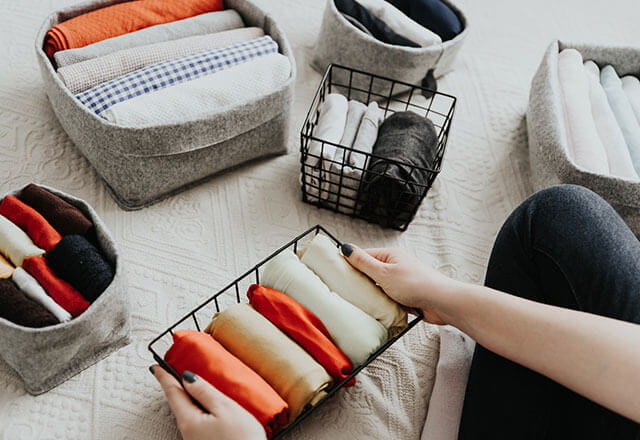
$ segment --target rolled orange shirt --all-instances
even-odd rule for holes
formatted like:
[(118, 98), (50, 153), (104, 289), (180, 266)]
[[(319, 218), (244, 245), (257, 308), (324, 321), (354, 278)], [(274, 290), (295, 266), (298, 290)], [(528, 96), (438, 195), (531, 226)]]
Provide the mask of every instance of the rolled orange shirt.
[[(332, 341), (326, 328), (319, 318), (303, 306), (282, 292), (262, 285), (254, 284), (249, 287), (247, 294), (251, 306), (308, 352), (329, 374), (337, 382), (342, 381), (352, 373), (353, 368), (351, 362), (346, 356)], [(344, 386), (351, 386), (355, 384), (355, 378), (353, 378)]]
[(232, 354), (208, 334), (192, 330), (180, 330), (173, 333), (173, 344), (166, 353), (164, 359), (177, 373), (181, 375), (188, 370), (198, 375), (236, 402), (255, 417), (264, 427), (268, 437), (272, 436), (277, 430), (287, 422), (288, 405), (264, 379)]
[(41, 256), (32, 256), (24, 259), (22, 267), (26, 271), (36, 279), (50, 297), (59, 305), (67, 311), (74, 317), (76, 317), (86, 310), (90, 304), (81, 294), (65, 281), (57, 277), (47, 263), (45, 258)]
[(45, 36), (44, 51), (51, 58), (56, 51), (82, 47), (109, 38), (136, 31), (151, 26), (171, 22), (209, 12), (218, 11), (224, 9), (223, 0), (135, 0), (116, 4), (107, 7), (94, 10), (67, 20), (51, 28)]
[(7, 194), (0, 203), (0, 215), (4, 216), (21, 229), (30, 237), (34, 244), (48, 252), (52, 250), (60, 241), (62, 237), (39, 212), (13, 196)]

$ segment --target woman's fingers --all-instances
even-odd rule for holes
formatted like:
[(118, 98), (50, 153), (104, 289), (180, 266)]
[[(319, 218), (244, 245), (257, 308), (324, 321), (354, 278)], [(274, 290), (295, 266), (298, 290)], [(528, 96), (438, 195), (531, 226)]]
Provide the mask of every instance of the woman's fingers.
[(149, 368), (160, 384), (166, 396), (170, 406), (175, 416), (179, 426), (181, 426), (193, 418), (194, 414), (203, 413), (191, 400), (189, 396), (175, 378), (158, 365), (155, 365)]
[(355, 245), (345, 243), (341, 247), (342, 253), (350, 264), (376, 281), (381, 277), (385, 267), (385, 264)]

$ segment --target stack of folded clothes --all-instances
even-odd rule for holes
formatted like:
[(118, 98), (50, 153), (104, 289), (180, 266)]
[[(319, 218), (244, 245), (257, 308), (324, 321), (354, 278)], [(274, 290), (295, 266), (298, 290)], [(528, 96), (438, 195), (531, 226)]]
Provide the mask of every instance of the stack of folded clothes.
[(350, 23), (363, 32), (368, 34), (382, 42), (389, 44), (412, 47), (424, 47), (450, 40), (462, 32), (463, 28), (462, 22), (455, 12), (446, 3), (440, 0), (334, 0), (337, 9)]
[(568, 148), (568, 156), (579, 166), (587, 171), (603, 175), (608, 175), (639, 182), (640, 168), (640, 82), (637, 77), (631, 75), (620, 78), (612, 65), (600, 66), (590, 60), (584, 61), (580, 53), (574, 49), (565, 49), (560, 52), (558, 60), (558, 75), (561, 92)]
[(0, 294), (0, 317), (25, 327), (45, 327), (68, 321), (82, 314), (110, 284), (114, 276), (114, 270), (95, 244), (95, 229), (93, 224), (80, 210), (49, 191), (31, 183), (16, 196), (6, 195), (0, 203)]
[[(407, 313), (367, 277), (355, 269), (343, 258), (335, 244), (326, 236), (319, 234), (297, 255), (289, 250), (283, 251), (266, 264), (261, 275), (262, 285), (253, 284), (247, 291), (249, 304), (238, 304), (215, 314), (205, 331), (181, 330), (173, 332), (173, 344), (165, 355), (165, 361), (180, 375), (187, 369), (201, 376), (237, 402), (258, 419), (270, 436), (291, 423), (306, 409), (318, 403), (332, 386), (346, 380), (356, 367), (362, 364), (391, 337), (396, 336), (407, 327)], [(355, 383), (354, 377), (344, 385), (350, 386)]]
[(135, 0), (102, 8), (74, 17), (51, 28), (45, 37), (44, 50), (56, 66), (59, 78), (81, 103), (97, 115), (117, 125), (131, 127), (146, 127), (201, 119), (226, 106), (236, 106), (277, 89), (290, 77), (291, 67), (287, 57), (279, 53), (278, 44), (259, 27), (245, 27), (240, 15), (232, 9), (225, 10), (221, 0), (189, 0), (168, 3), (162, 0)]
[(318, 120), (304, 157), (303, 185), (306, 190), (308, 200), (332, 207), (343, 213), (359, 215), (377, 222), (385, 226), (397, 227), (407, 220), (407, 214), (421, 199), (437, 157), (438, 149), (438, 133), (430, 120), (410, 111), (395, 112), (387, 118), (376, 102), (371, 102), (367, 105), (354, 100), (348, 101), (342, 94), (330, 93), (319, 107)]

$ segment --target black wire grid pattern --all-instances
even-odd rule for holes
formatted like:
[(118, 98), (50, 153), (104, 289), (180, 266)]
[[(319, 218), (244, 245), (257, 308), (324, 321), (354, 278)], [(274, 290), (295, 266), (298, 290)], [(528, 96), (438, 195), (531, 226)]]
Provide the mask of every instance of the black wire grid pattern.
[[(295, 253), (298, 249), (303, 247), (320, 232), (328, 236), (339, 247), (341, 243), (321, 225), (316, 225), (280, 248), (202, 303), (188, 313), (150, 342), (148, 348), (156, 362), (181, 382), (181, 378), (175, 370), (162, 358), (172, 343), (172, 336), (174, 331), (186, 329), (202, 331), (207, 326), (214, 314), (233, 304), (247, 302), (245, 292), (252, 283), (260, 284), (260, 269), (270, 260), (283, 251), (290, 249)], [(339, 383), (335, 383), (324, 398), (319, 401), (315, 406), (308, 408), (299, 415), (294, 422), (276, 434), (273, 439), (280, 439), (294, 428), (346, 384), (352, 378), (419, 322), (422, 318), (422, 314), (416, 310), (417, 316), (409, 322), (408, 327), (398, 335), (390, 339), (374, 353), (362, 364), (355, 368), (352, 374)]]
[[(448, 138), (449, 131), (455, 108), (456, 97), (425, 88), (346, 67), (332, 64), (328, 68), (315, 95), (300, 134), (302, 200), (310, 204), (403, 231), (413, 219), (420, 205), (440, 170)], [(323, 140), (313, 136), (318, 122), (320, 105), (328, 93), (340, 93), (349, 100), (354, 99), (366, 104), (377, 100), (385, 118), (396, 111), (412, 111), (432, 121), (438, 134), (435, 159), (431, 168), (419, 167), (409, 163), (385, 158), (369, 153)], [(383, 219), (364, 212), (361, 208), (364, 194), (361, 190), (364, 181), (387, 173), (390, 166), (399, 166), (408, 171), (406, 179), (392, 178), (404, 188), (403, 193), (387, 211), (392, 213), (395, 220)], [(351, 167), (352, 174), (345, 173), (348, 156), (355, 153), (365, 157), (364, 166)], [(339, 160), (324, 159), (324, 150), (327, 145), (334, 147)], [(312, 140), (322, 144), (319, 156), (310, 152), (309, 147)], [(367, 169), (367, 165), (374, 160), (384, 162), (384, 167), (375, 171)], [(412, 182), (413, 173), (423, 173), (427, 176), (425, 184)]]

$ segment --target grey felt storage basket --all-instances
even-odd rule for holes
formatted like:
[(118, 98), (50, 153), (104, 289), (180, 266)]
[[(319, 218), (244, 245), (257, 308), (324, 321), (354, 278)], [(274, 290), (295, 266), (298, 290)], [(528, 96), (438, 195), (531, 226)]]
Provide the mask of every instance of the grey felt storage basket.
[[(461, 33), (451, 40), (430, 46), (417, 48), (386, 44), (365, 33), (357, 28), (341, 15), (333, 0), (327, 0), (320, 32), (314, 50), (312, 65), (318, 72), (324, 73), (329, 64), (341, 65), (415, 85), (420, 85), (429, 71), (433, 71), (435, 78), (439, 77), (451, 70), (453, 64), (468, 33), (468, 22), (461, 10), (446, 0), (442, 0), (459, 16), (464, 28)], [(375, 81), (371, 85), (367, 83), (353, 83), (353, 87), (364, 89), (372, 88), (375, 92), (380, 93), (383, 86), (378, 86)], [(400, 93), (405, 90), (398, 88), (395, 92)]]
[(178, 124), (156, 126), (147, 128), (131, 128), (118, 126), (98, 116), (76, 100), (59, 78), (42, 48), (45, 35), (49, 28), (67, 19), (95, 9), (124, 1), (120, 0), (94, 0), (71, 6), (53, 13), (46, 19), (36, 38), (36, 51), (49, 100), (61, 124), (71, 139), (96, 170), (107, 185), (118, 204), (125, 209), (139, 209), (202, 181), (217, 173), (253, 159), (286, 153), (295, 76), (295, 62), (291, 48), (283, 33), (271, 16), (247, 0), (225, 0), (225, 8), (236, 10), (242, 17), (246, 25), (260, 27), (278, 43), (281, 53), (288, 57), (291, 65), (291, 75), (281, 87), (268, 94), (232, 108), (213, 109), (210, 117)]
[(541, 64), (532, 81), (527, 116), (530, 161), (533, 185), (536, 190), (557, 184), (566, 183), (581, 185), (596, 192), (609, 202), (624, 219), (636, 235), (640, 237), (640, 183), (611, 176), (606, 176), (589, 172), (577, 166), (567, 155), (568, 149), (558, 74), (558, 53), (565, 48), (573, 48), (579, 51), (585, 60), (592, 60), (601, 66), (612, 64), (620, 75), (640, 74), (640, 49), (628, 47), (614, 47), (594, 45), (565, 43), (556, 40), (552, 42), (545, 53)]
[[(96, 238), (101, 251), (114, 269), (115, 276), (106, 290), (81, 314), (68, 322), (41, 328), (25, 328), (0, 317), (0, 356), (23, 380), (25, 388), (30, 394), (37, 395), (52, 389), (130, 342), (130, 316), (128, 298), (122, 268), (113, 238), (103, 222), (89, 204), (84, 201), (52, 188), (40, 185), (78, 208), (95, 226)], [(17, 196), (20, 190), (9, 193)]]

